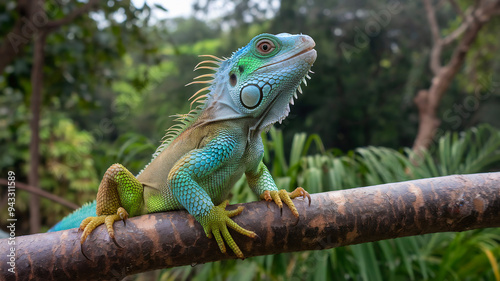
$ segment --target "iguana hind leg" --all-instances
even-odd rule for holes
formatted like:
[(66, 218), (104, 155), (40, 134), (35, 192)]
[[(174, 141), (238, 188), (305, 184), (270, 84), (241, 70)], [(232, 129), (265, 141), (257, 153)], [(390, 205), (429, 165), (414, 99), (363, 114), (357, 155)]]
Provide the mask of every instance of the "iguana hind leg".
[(102, 224), (106, 225), (110, 237), (114, 239), (113, 222), (120, 220), (126, 220), (129, 216), (134, 216), (141, 213), (143, 202), (143, 186), (122, 164), (113, 164), (106, 172), (100, 184), (97, 197), (96, 217), (89, 217), (83, 220), (79, 228), (83, 231), (81, 238), (82, 245), (90, 233), (97, 227)]

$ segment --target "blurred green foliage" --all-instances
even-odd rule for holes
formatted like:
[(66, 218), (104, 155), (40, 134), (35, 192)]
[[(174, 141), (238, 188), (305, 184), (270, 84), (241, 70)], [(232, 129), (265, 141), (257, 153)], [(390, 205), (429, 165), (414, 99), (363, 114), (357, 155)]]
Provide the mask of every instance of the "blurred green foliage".
[[(250, 1), (211, 0), (195, 2), (197, 18), (156, 19), (152, 14), (162, 6), (135, 7), (128, 1), (109, 0), (101, 3), (98, 10), (83, 16), (53, 33), (47, 38), (42, 109), (40, 187), (79, 204), (93, 199), (101, 176), (112, 163), (121, 162), (135, 174), (146, 164), (172, 121), (171, 115), (189, 111), (188, 98), (198, 89), (194, 86), (184, 87), (195, 75), (193, 68), (200, 60), (197, 55), (208, 54), (226, 57), (260, 33), (305, 33), (316, 39), (318, 56), (309, 85), (279, 130), (272, 129), (265, 138), (266, 162), (280, 187), (289, 188), (302, 185), (312, 192), (316, 192), (456, 173), (471, 173), (499, 169), (499, 134), (495, 127), (500, 127), (500, 56), (498, 40), (499, 19), (495, 18), (482, 30), (462, 70), (454, 81), (442, 102), (439, 114), (442, 120), (441, 131), (429, 152), (421, 159), (414, 158), (409, 150), (416, 134), (418, 116), (412, 100), (419, 89), (428, 88), (432, 76), (427, 68), (431, 40), (422, 2), (366, 0), (344, 1), (330, 0)], [(250, 258), (244, 261), (226, 261), (193, 267), (184, 267), (161, 272), (161, 280), (207, 279), (212, 280), (332, 280), (409, 280), (494, 280), (500, 253), (498, 229), (486, 229), (477, 231), (417, 236), (328, 250)], [(27, 182), (32, 54), (32, 47), (28, 46), (0, 76), (0, 175), (15, 170), (18, 182)], [(0, 42), (4, 42), (18, 16), (15, 10), (16, 0), (0, 1)], [(79, 5), (78, 1), (44, 1), (44, 7), (50, 19), (62, 18)], [(41, 211), (46, 229), (70, 211), (43, 198)], [(439, 9), (438, 20), (446, 35), (462, 20), (448, 4)], [(28, 194), (19, 190), (15, 214), (21, 218), (18, 235), (27, 233)], [(242, 178), (234, 188), (232, 202), (257, 200)], [(221, 17), (213, 19), (207, 16), (214, 7), (223, 7)], [(456, 1), (464, 9), (472, 1)], [(1, 223), (5, 222), (5, 212), (0, 212)]]

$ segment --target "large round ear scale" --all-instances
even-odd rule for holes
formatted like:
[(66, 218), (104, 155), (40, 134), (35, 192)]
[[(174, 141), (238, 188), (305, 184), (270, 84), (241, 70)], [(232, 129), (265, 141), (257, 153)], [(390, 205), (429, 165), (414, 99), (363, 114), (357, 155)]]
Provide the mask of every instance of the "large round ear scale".
[(263, 96), (262, 90), (256, 85), (251, 84), (244, 87), (242, 89), (240, 93), (240, 101), (243, 106), (248, 109), (253, 109), (257, 107), (261, 103)]

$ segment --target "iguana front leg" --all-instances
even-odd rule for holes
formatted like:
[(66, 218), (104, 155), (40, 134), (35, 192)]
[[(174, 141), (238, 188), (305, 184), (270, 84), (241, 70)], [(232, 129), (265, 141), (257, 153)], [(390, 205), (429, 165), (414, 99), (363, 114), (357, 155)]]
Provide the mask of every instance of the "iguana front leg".
[(140, 214), (143, 204), (143, 186), (122, 164), (113, 164), (105, 173), (99, 187), (97, 197), (96, 217), (89, 217), (82, 221), (80, 228), (83, 232), (81, 238), (82, 245), (90, 233), (98, 226), (105, 223), (110, 237), (114, 239), (113, 222), (120, 220), (126, 220), (129, 216), (135, 216)]
[[(243, 254), (231, 236), (227, 227), (231, 228), (242, 234), (254, 238), (256, 234), (239, 226), (230, 218), (241, 213), (243, 209), (242, 205), (233, 211), (226, 211), (227, 201), (215, 206), (208, 192), (215, 197), (219, 197), (216, 195), (224, 192), (220, 190), (224, 185), (224, 183), (231, 175), (231, 168), (223, 167), (226, 161), (234, 157), (237, 142), (234, 137), (223, 129), (217, 136), (207, 143), (203, 148), (193, 150), (178, 160), (170, 172), (168, 178), (168, 182), (174, 196), (179, 202), (202, 226), (208, 238), (214, 236), (222, 253), (226, 252), (225, 241), (238, 258), (244, 258)], [(224, 169), (223, 175), (213, 176), (220, 169)]]
[(289, 192), (284, 189), (278, 190), (278, 189), (269, 171), (262, 161), (260, 161), (256, 169), (247, 171), (246, 174), (247, 180), (252, 190), (262, 199), (268, 201), (274, 201), (279, 207), (282, 213), (283, 202), (289, 207), (293, 215), (297, 218), (300, 216), (292, 200), (290, 200), (301, 196), (305, 199), (307, 196), (310, 206), (311, 200), (309, 193), (301, 187), (296, 188), (293, 192)]

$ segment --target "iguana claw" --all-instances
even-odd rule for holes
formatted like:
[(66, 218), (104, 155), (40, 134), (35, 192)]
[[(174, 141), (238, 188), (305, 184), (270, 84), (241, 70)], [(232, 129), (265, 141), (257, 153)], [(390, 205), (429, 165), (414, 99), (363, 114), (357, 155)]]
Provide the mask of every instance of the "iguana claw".
[(307, 196), (310, 206), (311, 202), (311, 198), (308, 192), (301, 187), (297, 187), (294, 191), (289, 193), (285, 189), (277, 190), (270, 190), (272, 191), (267, 190), (263, 192), (260, 196), (261, 199), (268, 201), (273, 201), (277, 204), (280, 209), (281, 213), (282, 213), (283, 202), (289, 207), (293, 215), (297, 218), (299, 218), (299, 214), (292, 200), (297, 197), (302, 197), (305, 199)]
[(86, 239), (95, 228), (102, 224), (106, 225), (108, 233), (111, 238), (114, 238), (114, 234), (113, 225), (115, 221), (123, 220), (125, 224), (125, 219), (128, 219), (128, 213), (123, 207), (119, 207), (116, 214), (112, 215), (102, 215), (94, 217), (89, 217), (83, 220), (80, 226), (80, 230), (84, 230), (81, 237), (81, 244), (83, 244)]
[(199, 217), (198, 220), (201, 223), (208, 238), (212, 238), (212, 234), (213, 234), (222, 253), (226, 253), (226, 248), (224, 243), (224, 239), (229, 247), (236, 255), (239, 259), (244, 259), (244, 255), (231, 236), (227, 227), (229, 227), (238, 232), (254, 239), (257, 235), (252, 231), (246, 230), (234, 222), (231, 218), (239, 214), (243, 211), (244, 207), (240, 206), (235, 210), (229, 211), (224, 210), (230, 201), (226, 200), (218, 206), (214, 206), (208, 215)]
[[(114, 234), (113, 225), (115, 221), (123, 220), (124, 224), (129, 215), (123, 207), (119, 207), (116, 214), (112, 215), (102, 215), (94, 217), (89, 217), (83, 220), (81, 224), (79, 229), (83, 231), (81, 238), (81, 246), (93, 230), (97, 227), (102, 224), (106, 225), (108, 233), (110, 237), (117, 246), (121, 248), (121, 246), (116, 242)], [(85, 254), (82, 248), (82, 253), (88, 260), (88, 258)]]

